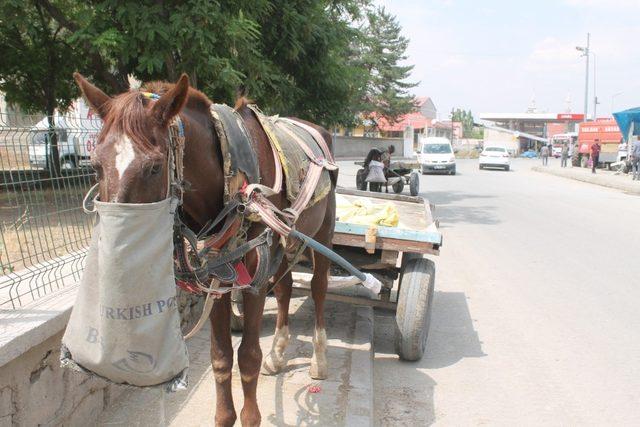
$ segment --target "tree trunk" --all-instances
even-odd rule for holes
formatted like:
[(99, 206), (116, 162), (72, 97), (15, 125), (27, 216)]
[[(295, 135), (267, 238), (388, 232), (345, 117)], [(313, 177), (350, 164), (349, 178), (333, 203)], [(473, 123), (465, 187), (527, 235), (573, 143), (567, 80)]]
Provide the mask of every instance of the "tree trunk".
[(56, 126), (54, 114), (55, 114), (55, 108), (49, 106), (51, 102), (47, 101), (47, 115), (49, 131), (47, 136), (47, 140), (49, 147), (47, 159), (48, 159), (47, 167), (51, 177), (58, 177), (60, 174), (60, 155), (58, 141), (58, 133), (56, 130)]

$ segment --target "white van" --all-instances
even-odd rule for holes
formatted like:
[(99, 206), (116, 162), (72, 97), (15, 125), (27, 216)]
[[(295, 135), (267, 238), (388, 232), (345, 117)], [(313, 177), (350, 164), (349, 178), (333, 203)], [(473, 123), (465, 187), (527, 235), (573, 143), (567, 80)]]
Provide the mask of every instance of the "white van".
[(421, 166), (422, 175), (431, 172), (442, 172), (454, 175), (456, 174), (456, 165), (454, 152), (450, 140), (444, 137), (426, 137), (421, 140), (420, 150), (417, 154), (418, 160)]

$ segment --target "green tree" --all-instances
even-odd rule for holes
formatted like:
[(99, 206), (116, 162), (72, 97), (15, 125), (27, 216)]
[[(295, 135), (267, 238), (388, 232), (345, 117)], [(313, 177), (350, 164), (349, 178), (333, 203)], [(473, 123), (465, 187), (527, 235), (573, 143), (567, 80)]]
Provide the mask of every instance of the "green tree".
[(472, 137), (474, 126), (474, 122), (473, 115), (471, 110), (463, 110), (458, 108), (453, 111), (452, 120), (457, 122), (461, 122), (463, 127), (463, 137)]
[[(357, 78), (361, 73), (348, 58), (349, 44), (358, 31), (350, 25), (369, 0), (306, 0), (294, 2), (282, 0), (230, 0), (213, 2), (209, 0), (144, 0), (137, 2), (117, 0), (97, 0), (89, 2), (50, 0), (33, 0), (28, 4), (38, 6), (65, 35), (65, 41), (80, 60), (74, 66), (111, 93), (126, 90), (127, 75), (132, 75), (143, 81), (161, 79), (174, 80), (184, 71), (190, 75), (191, 83), (218, 102), (233, 103), (238, 87), (243, 87), (251, 98), (258, 102), (265, 110), (295, 115), (329, 125), (352, 120), (354, 102), (363, 83)], [(61, 98), (61, 105), (69, 102), (78, 93), (72, 88), (72, 96)], [(65, 68), (65, 82), (72, 86), (71, 74)], [(28, 17), (22, 20), (27, 26), (32, 19)], [(28, 55), (21, 59), (25, 62), (31, 61)]]
[[(0, 90), (6, 94), (6, 101), (10, 104), (18, 105), (28, 113), (43, 112), (49, 117), (50, 171), (56, 176), (59, 168), (59, 153), (57, 135), (54, 131), (53, 115), (56, 108), (66, 109), (77, 94), (77, 90), (70, 76), (73, 71), (82, 67), (81, 56), (75, 53), (73, 48), (69, 43), (69, 33), (52, 18), (39, 2), (26, 2), (14, 0), (4, 0), (0, 6)], [(60, 1), (61, 6), (70, 7), (70, 2)]]
[(413, 65), (401, 65), (407, 59), (406, 50), (410, 41), (401, 34), (401, 27), (396, 18), (381, 7), (369, 9), (366, 15), (366, 23), (363, 27), (357, 61), (367, 73), (368, 79), (365, 89), (361, 107), (363, 111), (369, 111), (384, 117), (391, 122), (395, 122), (399, 116), (415, 110), (415, 97), (408, 93), (409, 89), (415, 87), (417, 83), (408, 82)]
[(354, 59), (353, 40), (360, 36), (360, 30), (351, 23), (361, 17), (360, 10), (367, 7), (368, 1), (355, 0), (327, 1), (308, 0), (304, 1), (274, 0), (271, 9), (258, 19), (262, 30), (261, 51), (277, 71), (276, 78), (265, 79), (265, 74), (259, 75), (249, 72), (250, 81), (259, 86), (268, 110), (308, 118), (326, 125), (351, 124), (356, 117), (358, 101), (366, 84), (365, 72)]
[[(66, 107), (78, 93), (71, 80), (71, 71), (79, 70), (112, 94), (127, 90), (127, 76), (132, 75), (141, 80), (174, 80), (183, 72), (189, 73), (192, 84), (217, 102), (233, 102), (240, 87), (266, 111), (302, 117), (328, 126), (352, 122), (357, 111), (375, 111), (392, 119), (412, 109), (414, 100), (405, 91), (414, 85), (404, 82), (411, 68), (398, 65), (403, 60), (408, 41), (400, 35), (400, 28), (396, 20), (382, 9), (370, 9), (370, 0), (302, 0), (294, 2), (283, 0), (143, 0), (136, 2), (120, 0), (96, 0), (85, 2), (74, 0), (29, 0), (28, 8), (39, 11), (61, 39), (66, 62), (42, 74), (56, 76), (66, 89), (54, 97), (56, 106)], [(9, 98), (24, 106), (34, 102), (34, 93), (23, 91), (20, 85), (5, 86)], [(23, 64), (38, 62), (32, 54), (16, 56), (13, 69), (2, 75), (9, 81), (24, 72)], [(27, 28), (38, 16), (31, 14), (20, 17), (20, 24)], [(12, 50), (13, 46), (2, 42), (2, 50)], [(15, 8), (23, 2), (7, 0)], [(361, 109), (364, 99), (371, 109)], [(361, 27), (353, 24), (364, 20), (367, 24)], [(42, 46), (42, 42), (34, 41), (33, 45)]]

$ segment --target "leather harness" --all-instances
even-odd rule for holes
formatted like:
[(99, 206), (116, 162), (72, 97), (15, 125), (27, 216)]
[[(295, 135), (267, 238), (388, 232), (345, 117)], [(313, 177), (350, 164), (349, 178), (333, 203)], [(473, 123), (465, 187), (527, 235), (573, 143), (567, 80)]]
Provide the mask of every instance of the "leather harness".
[[(324, 169), (333, 170), (337, 169), (330, 150), (321, 134), (314, 128), (298, 121), (281, 118), (271, 118), (274, 123), (280, 120), (296, 126), (312, 135), (323, 153), (322, 157), (315, 156), (305, 142), (291, 135), (309, 158), (310, 166), (297, 198), (288, 209), (279, 210), (267, 197), (282, 192), (282, 166), (276, 149), (277, 141), (255, 106), (250, 106), (267, 135), (273, 154), (276, 175), (273, 187), (261, 185), (258, 160), (249, 134), (240, 115), (234, 109), (222, 104), (213, 104), (210, 109), (215, 131), (220, 144), (223, 157), (225, 206), (215, 219), (207, 224), (197, 235), (181, 221), (180, 208), (176, 210), (174, 230), (174, 251), (176, 284), (188, 292), (210, 296), (217, 298), (233, 289), (258, 291), (276, 272), (283, 258), (286, 248), (286, 239), (302, 211), (306, 208)], [(177, 117), (170, 127), (170, 164), (171, 186), (181, 202), (184, 187), (182, 157), (185, 143), (181, 120)], [(255, 251), (257, 256), (257, 266), (251, 277), (242, 260), (250, 251)], [(261, 222), (266, 226), (265, 230), (255, 238), (247, 240), (247, 232), (253, 222)], [(280, 236), (279, 245), (273, 258), (270, 251), (274, 232)]]

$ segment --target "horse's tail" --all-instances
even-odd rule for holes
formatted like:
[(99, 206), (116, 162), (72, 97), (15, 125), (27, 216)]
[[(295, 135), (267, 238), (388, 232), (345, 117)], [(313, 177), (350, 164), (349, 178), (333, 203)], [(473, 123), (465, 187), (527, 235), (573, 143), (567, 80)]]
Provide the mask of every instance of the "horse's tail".
[[(335, 156), (333, 144), (333, 138), (330, 132), (323, 127), (317, 126), (318, 129), (325, 141), (333, 158), (335, 159)], [(332, 187), (334, 190), (337, 184), (339, 169), (333, 170), (328, 170), (332, 184)]]

